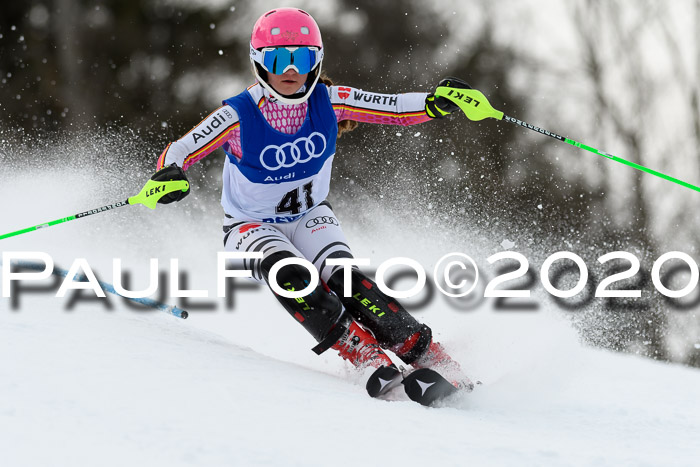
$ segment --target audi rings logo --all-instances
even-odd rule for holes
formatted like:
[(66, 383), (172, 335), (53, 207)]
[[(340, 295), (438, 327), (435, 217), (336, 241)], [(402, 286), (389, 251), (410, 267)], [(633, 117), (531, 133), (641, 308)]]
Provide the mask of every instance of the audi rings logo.
[[(271, 171), (275, 171), (284, 168), (290, 168), (294, 166), (298, 163), (305, 163), (309, 161), (313, 158), (317, 158), (323, 155), (327, 147), (326, 138), (320, 132), (313, 132), (307, 137), (301, 137), (290, 143), (285, 143), (280, 146), (274, 145), (269, 145), (264, 148), (260, 155), (260, 161), (263, 167)], [(303, 146), (304, 152), (302, 153), (302, 148)]]
[(308, 220), (306, 224), (306, 228), (313, 228), (319, 225), (327, 224), (339, 226), (338, 222), (336, 218), (329, 216), (320, 216), (312, 219)]

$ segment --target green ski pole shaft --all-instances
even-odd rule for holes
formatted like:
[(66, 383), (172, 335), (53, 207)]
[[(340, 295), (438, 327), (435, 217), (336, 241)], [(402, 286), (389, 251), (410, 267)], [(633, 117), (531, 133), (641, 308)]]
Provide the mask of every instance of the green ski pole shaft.
[(504, 115), (502, 119), (509, 122), (564, 142), (573, 146), (586, 150), (595, 154), (650, 174), (693, 190), (700, 192), (700, 187), (694, 185), (663, 173), (644, 166), (613, 155), (609, 154), (587, 145), (549, 131), (512, 117)]
[[(173, 305), (168, 305), (147, 297), (137, 298), (127, 297), (118, 293), (112, 284), (98, 280), (98, 283), (102, 290), (127, 300), (171, 314), (182, 319), (187, 319), (189, 315), (187, 311)], [(23, 261), (16, 264), (17, 267), (27, 269), (40, 271), (44, 271), (44, 265)], [(68, 278), (68, 271), (60, 268), (55, 268), (51, 274)], [(79, 281), (84, 281), (84, 275), (70, 278)]]
[(0, 235), (0, 240), (22, 234), (59, 224), (107, 211), (124, 206), (129, 205), (128, 200), (104, 206), (94, 209), (58, 219), (19, 230), (5, 234)]
[(447, 85), (437, 87), (434, 94), (439, 97), (443, 97), (451, 101), (459, 107), (471, 121), (478, 121), (488, 118), (507, 121), (582, 149), (641, 171), (658, 177), (696, 191), (700, 192), (700, 187), (694, 185), (641, 165), (604, 152), (592, 147), (549, 131), (512, 117), (508, 116), (492, 107), (485, 95), (476, 89), (451, 87), (448, 81)]
[(155, 209), (157, 203), (160, 198), (169, 193), (177, 191), (185, 191), (189, 190), (189, 183), (185, 180), (181, 180), (159, 181), (149, 180), (138, 194), (128, 198), (126, 201), (122, 201), (51, 221), (5, 234), (0, 235), (0, 240), (44, 228), (108, 211), (120, 207), (129, 205), (142, 204), (151, 209)]

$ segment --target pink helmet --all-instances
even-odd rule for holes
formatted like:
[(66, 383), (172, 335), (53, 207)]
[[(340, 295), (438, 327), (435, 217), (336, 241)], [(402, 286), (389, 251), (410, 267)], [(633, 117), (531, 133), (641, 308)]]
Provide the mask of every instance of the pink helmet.
[[(320, 30), (314, 19), (306, 12), (297, 8), (278, 8), (265, 13), (256, 21), (251, 35), (250, 48), (250, 55), (254, 73), (258, 81), (276, 98), (284, 103), (293, 104), (301, 103), (307, 100), (319, 79), (321, 72), (321, 67), (323, 56), (323, 45)], [(307, 66), (304, 71), (301, 66), (293, 66), (301, 73), (308, 73), (305, 89), (297, 94), (284, 96), (278, 93), (265, 78), (269, 66), (264, 66), (266, 53), (263, 49), (275, 48), (278, 47), (290, 47), (292, 51), (296, 48), (312, 47), (313, 52), (308, 52), (307, 56), (312, 58), (306, 61)], [(300, 49), (298, 53), (304, 53)]]
[(320, 30), (314, 19), (306, 12), (297, 8), (279, 8), (267, 12), (260, 17), (254, 25), (251, 37), (251, 46), (256, 49), (267, 47), (292, 46), (310, 46), (323, 47)]

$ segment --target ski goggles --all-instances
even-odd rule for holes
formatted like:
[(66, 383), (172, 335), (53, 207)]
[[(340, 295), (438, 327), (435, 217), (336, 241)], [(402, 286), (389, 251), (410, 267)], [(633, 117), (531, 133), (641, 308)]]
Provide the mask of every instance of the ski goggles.
[(252, 59), (263, 67), (267, 71), (273, 74), (279, 75), (284, 73), (291, 68), (295, 70), (300, 74), (304, 74), (308, 73), (316, 67), (321, 61), (323, 57), (323, 52), (322, 48), (316, 47), (301, 46), (297, 47), (267, 47), (260, 50), (256, 50), (251, 46), (250, 54)]

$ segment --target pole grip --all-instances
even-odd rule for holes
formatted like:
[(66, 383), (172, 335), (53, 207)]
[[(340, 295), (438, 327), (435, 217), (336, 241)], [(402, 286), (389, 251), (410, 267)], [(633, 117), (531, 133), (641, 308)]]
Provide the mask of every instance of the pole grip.
[(179, 180), (161, 181), (149, 180), (138, 194), (127, 199), (129, 204), (142, 204), (151, 209), (155, 209), (158, 200), (167, 194), (177, 191), (187, 191), (189, 188), (189, 182), (185, 180)]
[(458, 106), (471, 121), (479, 121), (488, 118), (493, 118), (499, 120), (503, 119), (504, 114), (491, 106), (484, 94), (475, 89), (454, 88), (447, 86), (438, 86), (435, 91), (435, 96), (444, 98), (449, 100)]

